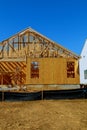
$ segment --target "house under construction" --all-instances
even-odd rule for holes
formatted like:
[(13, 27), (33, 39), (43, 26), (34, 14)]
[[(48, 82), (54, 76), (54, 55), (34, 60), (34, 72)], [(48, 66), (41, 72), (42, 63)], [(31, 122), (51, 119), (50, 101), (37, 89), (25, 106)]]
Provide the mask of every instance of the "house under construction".
[(28, 28), (24, 30), (7, 39), (2, 41), (0, 44), (0, 84), (3, 85), (15, 85), (13, 84), (22, 85), (47, 85), (45, 84), (52, 85), (78, 85), (80, 81), (79, 80), (79, 68), (78, 61), (80, 57), (70, 51), (58, 44), (46, 37), (36, 31), (31, 28)]

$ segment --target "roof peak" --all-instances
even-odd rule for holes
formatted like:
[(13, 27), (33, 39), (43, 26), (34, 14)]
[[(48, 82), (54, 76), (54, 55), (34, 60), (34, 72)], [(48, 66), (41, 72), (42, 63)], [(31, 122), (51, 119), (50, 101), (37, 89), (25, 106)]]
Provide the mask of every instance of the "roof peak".
[(25, 35), (27, 32), (27, 31), (31, 32), (36, 35), (37, 35), (48, 42), (51, 43), (58, 48), (60, 48), (64, 51), (69, 53), (67, 54), (71, 53), (70, 54), (77, 58), (81, 58), (79, 56), (69, 50), (57, 43), (53, 41), (47, 37), (40, 33), (35, 30), (29, 26), (30, 27), (28, 27), (23, 30), (19, 32), (7, 39), (1, 42), (3, 42), (8, 41), (15, 38), (19, 36)]
[(81, 56), (87, 55), (87, 39), (86, 39), (83, 46), (81, 53)]

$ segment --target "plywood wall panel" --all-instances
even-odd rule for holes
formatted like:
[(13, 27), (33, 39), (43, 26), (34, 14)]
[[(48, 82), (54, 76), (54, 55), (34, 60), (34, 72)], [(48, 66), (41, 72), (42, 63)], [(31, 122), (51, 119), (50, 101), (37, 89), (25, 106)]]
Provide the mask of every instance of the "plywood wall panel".
[[(78, 61), (74, 59), (70, 58), (27, 58), (27, 69), (26, 78), (27, 76), (26, 83), (29, 84), (79, 84), (79, 75), (77, 69), (78, 71)], [(30, 75), (31, 72), (30, 67), (32, 61), (37, 61), (39, 64), (39, 78), (31, 78)], [(74, 61), (75, 63), (75, 78), (67, 78), (67, 61)]]

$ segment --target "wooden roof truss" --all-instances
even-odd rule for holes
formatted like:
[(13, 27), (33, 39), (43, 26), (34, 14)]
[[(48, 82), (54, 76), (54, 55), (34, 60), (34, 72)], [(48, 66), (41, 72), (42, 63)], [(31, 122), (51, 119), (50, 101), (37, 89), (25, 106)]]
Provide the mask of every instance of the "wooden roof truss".
[(72, 57), (76, 59), (77, 59), (80, 57), (78, 56), (65, 48), (51, 40), (44, 36), (34, 30), (30, 28), (26, 29), (24, 31), (20, 32), (17, 34), (3, 41), (2, 42), (0, 45), (0, 56), (1, 60), (9, 59), (7, 60), (15, 58), (17, 60), (18, 58), (18, 61), (22, 59), (24, 60), (25, 59), (26, 61), (26, 56), (35, 58), (36, 57), (65, 57), (65, 58), (68, 57)]
[(60, 45), (49, 39), (41, 34), (30, 28), (28, 28), (20, 32), (13, 36), (5, 40), (0, 43), (0, 80), (0, 84), (11, 84), (11, 81), (14, 81), (15, 84), (18, 84), (19, 81), (19, 84), (25, 84), (26, 80), (26, 61), (27, 57), (34, 58), (43, 58), (45, 57), (50, 58), (50, 57), (54, 58), (62, 57), (66, 58), (70, 57), (72, 58), (79, 59), (80, 57), (68, 50)]

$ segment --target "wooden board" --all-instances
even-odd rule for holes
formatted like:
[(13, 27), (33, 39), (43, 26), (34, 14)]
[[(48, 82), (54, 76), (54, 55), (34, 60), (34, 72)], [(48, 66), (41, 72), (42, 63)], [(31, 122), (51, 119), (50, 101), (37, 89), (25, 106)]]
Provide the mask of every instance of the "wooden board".
[[(79, 78), (79, 74), (77, 70), (78, 70), (78, 61), (74, 59), (70, 58), (28, 58), (27, 60), (27, 64), (26, 79), (26, 83), (29, 84), (78, 84), (80, 83)], [(75, 78), (68, 78), (67, 75), (67, 61), (71, 61), (75, 62)], [(40, 63), (39, 64), (39, 78), (31, 78), (31, 62), (34, 62), (32, 61)]]

